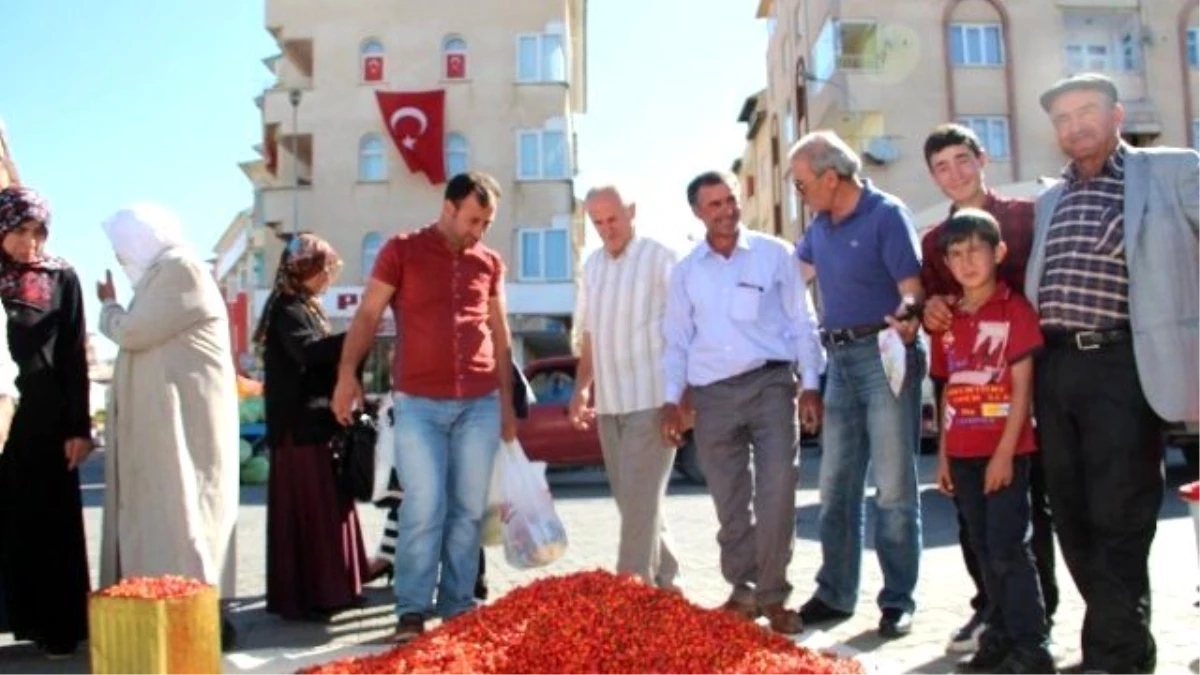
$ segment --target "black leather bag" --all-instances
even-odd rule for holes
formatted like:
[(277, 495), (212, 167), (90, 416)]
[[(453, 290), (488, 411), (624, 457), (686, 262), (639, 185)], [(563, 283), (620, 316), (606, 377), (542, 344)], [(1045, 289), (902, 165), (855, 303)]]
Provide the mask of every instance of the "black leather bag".
[(378, 432), (375, 420), (367, 414), (359, 413), (352, 424), (339, 430), (331, 440), (330, 445), (333, 452), (333, 465), (337, 487), (346, 495), (360, 502), (370, 502), (374, 487), (375, 451)]

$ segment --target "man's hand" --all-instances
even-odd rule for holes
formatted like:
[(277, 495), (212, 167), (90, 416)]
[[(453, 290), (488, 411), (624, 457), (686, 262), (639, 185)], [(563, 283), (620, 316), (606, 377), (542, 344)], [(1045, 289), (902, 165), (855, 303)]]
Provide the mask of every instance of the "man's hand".
[(920, 325), (920, 319), (916, 316), (902, 320), (897, 318), (906, 314), (910, 309), (902, 304), (897, 310), (895, 314), (884, 317), (885, 322), (899, 334), (904, 344), (909, 345), (915, 341)]
[(567, 414), (574, 428), (581, 430), (585, 430), (590, 427), (595, 418), (595, 410), (589, 404), (589, 395), (587, 389), (577, 388), (573, 394), (569, 404)]
[(660, 431), (664, 444), (668, 447), (674, 448), (680, 446), (683, 423), (682, 416), (679, 405), (672, 403), (668, 403), (663, 405), (660, 411)]
[(805, 390), (800, 393), (798, 404), (801, 427), (802, 431), (811, 434), (817, 433), (820, 429), (823, 416), (823, 404), (820, 393), (815, 390)]
[(939, 454), (937, 472), (937, 482), (938, 490), (943, 494), (947, 496), (954, 496), (954, 487), (950, 469), (949, 459), (944, 452)]
[(363, 401), (363, 392), (357, 377), (354, 373), (339, 372), (337, 381), (331, 401), (331, 409), (338, 422), (344, 426), (349, 426), (352, 421), (352, 412), (356, 407), (361, 408)]
[(952, 321), (952, 307), (956, 300), (955, 296), (947, 295), (936, 295), (928, 298), (925, 303), (922, 317), (924, 326), (929, 333), (940, 333), (949, 329)]
[(74, 470), (79, 467), (90, 453), (93, 447), (91, 438), (70, 438), (65, 441), (64, 446), (65, 455), (67, 462), (68, 470)]
[(1011, 484), (1013, 476), (1012, 456), (1002, 453), (996, 453), (988, 463), (985, 475), (984, 494), (988, 495), (1002, 490)]
[(501, 439), (506, 443), (510, 443), (516, 440), (518, 427), (518, 420), (511, 404), (502, 404), (501, 409)]
[(111, 300), (116, 301), (116, 295), (115, 288), (110, 270), (105, 270), (105, 280), (97, 283), (97, 296), (101, 303)]

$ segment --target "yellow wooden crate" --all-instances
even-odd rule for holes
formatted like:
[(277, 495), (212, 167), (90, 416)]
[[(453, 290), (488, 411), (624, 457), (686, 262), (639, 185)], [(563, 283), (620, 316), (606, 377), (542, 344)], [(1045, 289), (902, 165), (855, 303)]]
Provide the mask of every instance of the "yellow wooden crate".
[(156, 600), (92, 595), (89, 602), (89, 638), (92, 673), (221, 673), (221, 667), (219, 603), (216, 588), (206, 587), (189, 596)]

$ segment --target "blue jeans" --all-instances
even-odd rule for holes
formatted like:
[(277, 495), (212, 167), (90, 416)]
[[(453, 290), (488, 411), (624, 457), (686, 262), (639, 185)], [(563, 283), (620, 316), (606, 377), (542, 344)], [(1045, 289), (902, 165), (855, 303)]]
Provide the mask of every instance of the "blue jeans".
[(827, 383), (824, 398), (825, 411), (821, 441), (822, 455), (819, 476), (820, 501), (819, 528), (823, 559), (817, 578), (816, 597), (835, 609), (853, 613), (858, 597), (864, 530), (864, 494), (869, 463), (877, 486), (875, 544), (885, 583), (876, 600), (881, 609), (894, 608), (910, 612), (916, 608), (912, 595), (917, 581), (921, 544), (921, 525), (915, 458), (919, 443), (921, 386), (925, 373), (925, 357), (918, 342), (908, 348), (905, 380), (899, 396), (894, 395), (885, 377), (875, 336), (828, 349)]
[(458, 615), (475, 607), (474, 588), (478, 570), (481, 520), (484, 514), (494, 458), (500, 442), (500, 411), (498, 394), (493, 393), (479, 398), (438, 400), (395, 393), (395, 420), (396, 470), (405, 495), (399, 509), (394, 568), (397, 615), (435, 613), (445, 619)]

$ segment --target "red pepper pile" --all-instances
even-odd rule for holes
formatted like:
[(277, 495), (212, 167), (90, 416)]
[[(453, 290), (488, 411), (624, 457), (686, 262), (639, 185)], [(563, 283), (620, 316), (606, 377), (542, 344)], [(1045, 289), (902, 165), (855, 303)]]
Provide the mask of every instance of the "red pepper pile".
[(208, 586), (194, 579), (168, 575), (160, 577), (136, 577), (123, 579), (117, 584), (98, 591), (97, 595), (104, 597), (129, 598), (152, 600), (187, 597)]
[(307, 673), (758, 673), (863, 673), (860, 662), (827, 656), (797, 646), (790, 640), (725, 612), (700, 609), (679, 596), (655, 589), (628, 577), (593, 571), (540, 580), (515, 590), (493, 604), (457, 618), (403, 646), (376, 656), (339, 660), (300, 672)]

